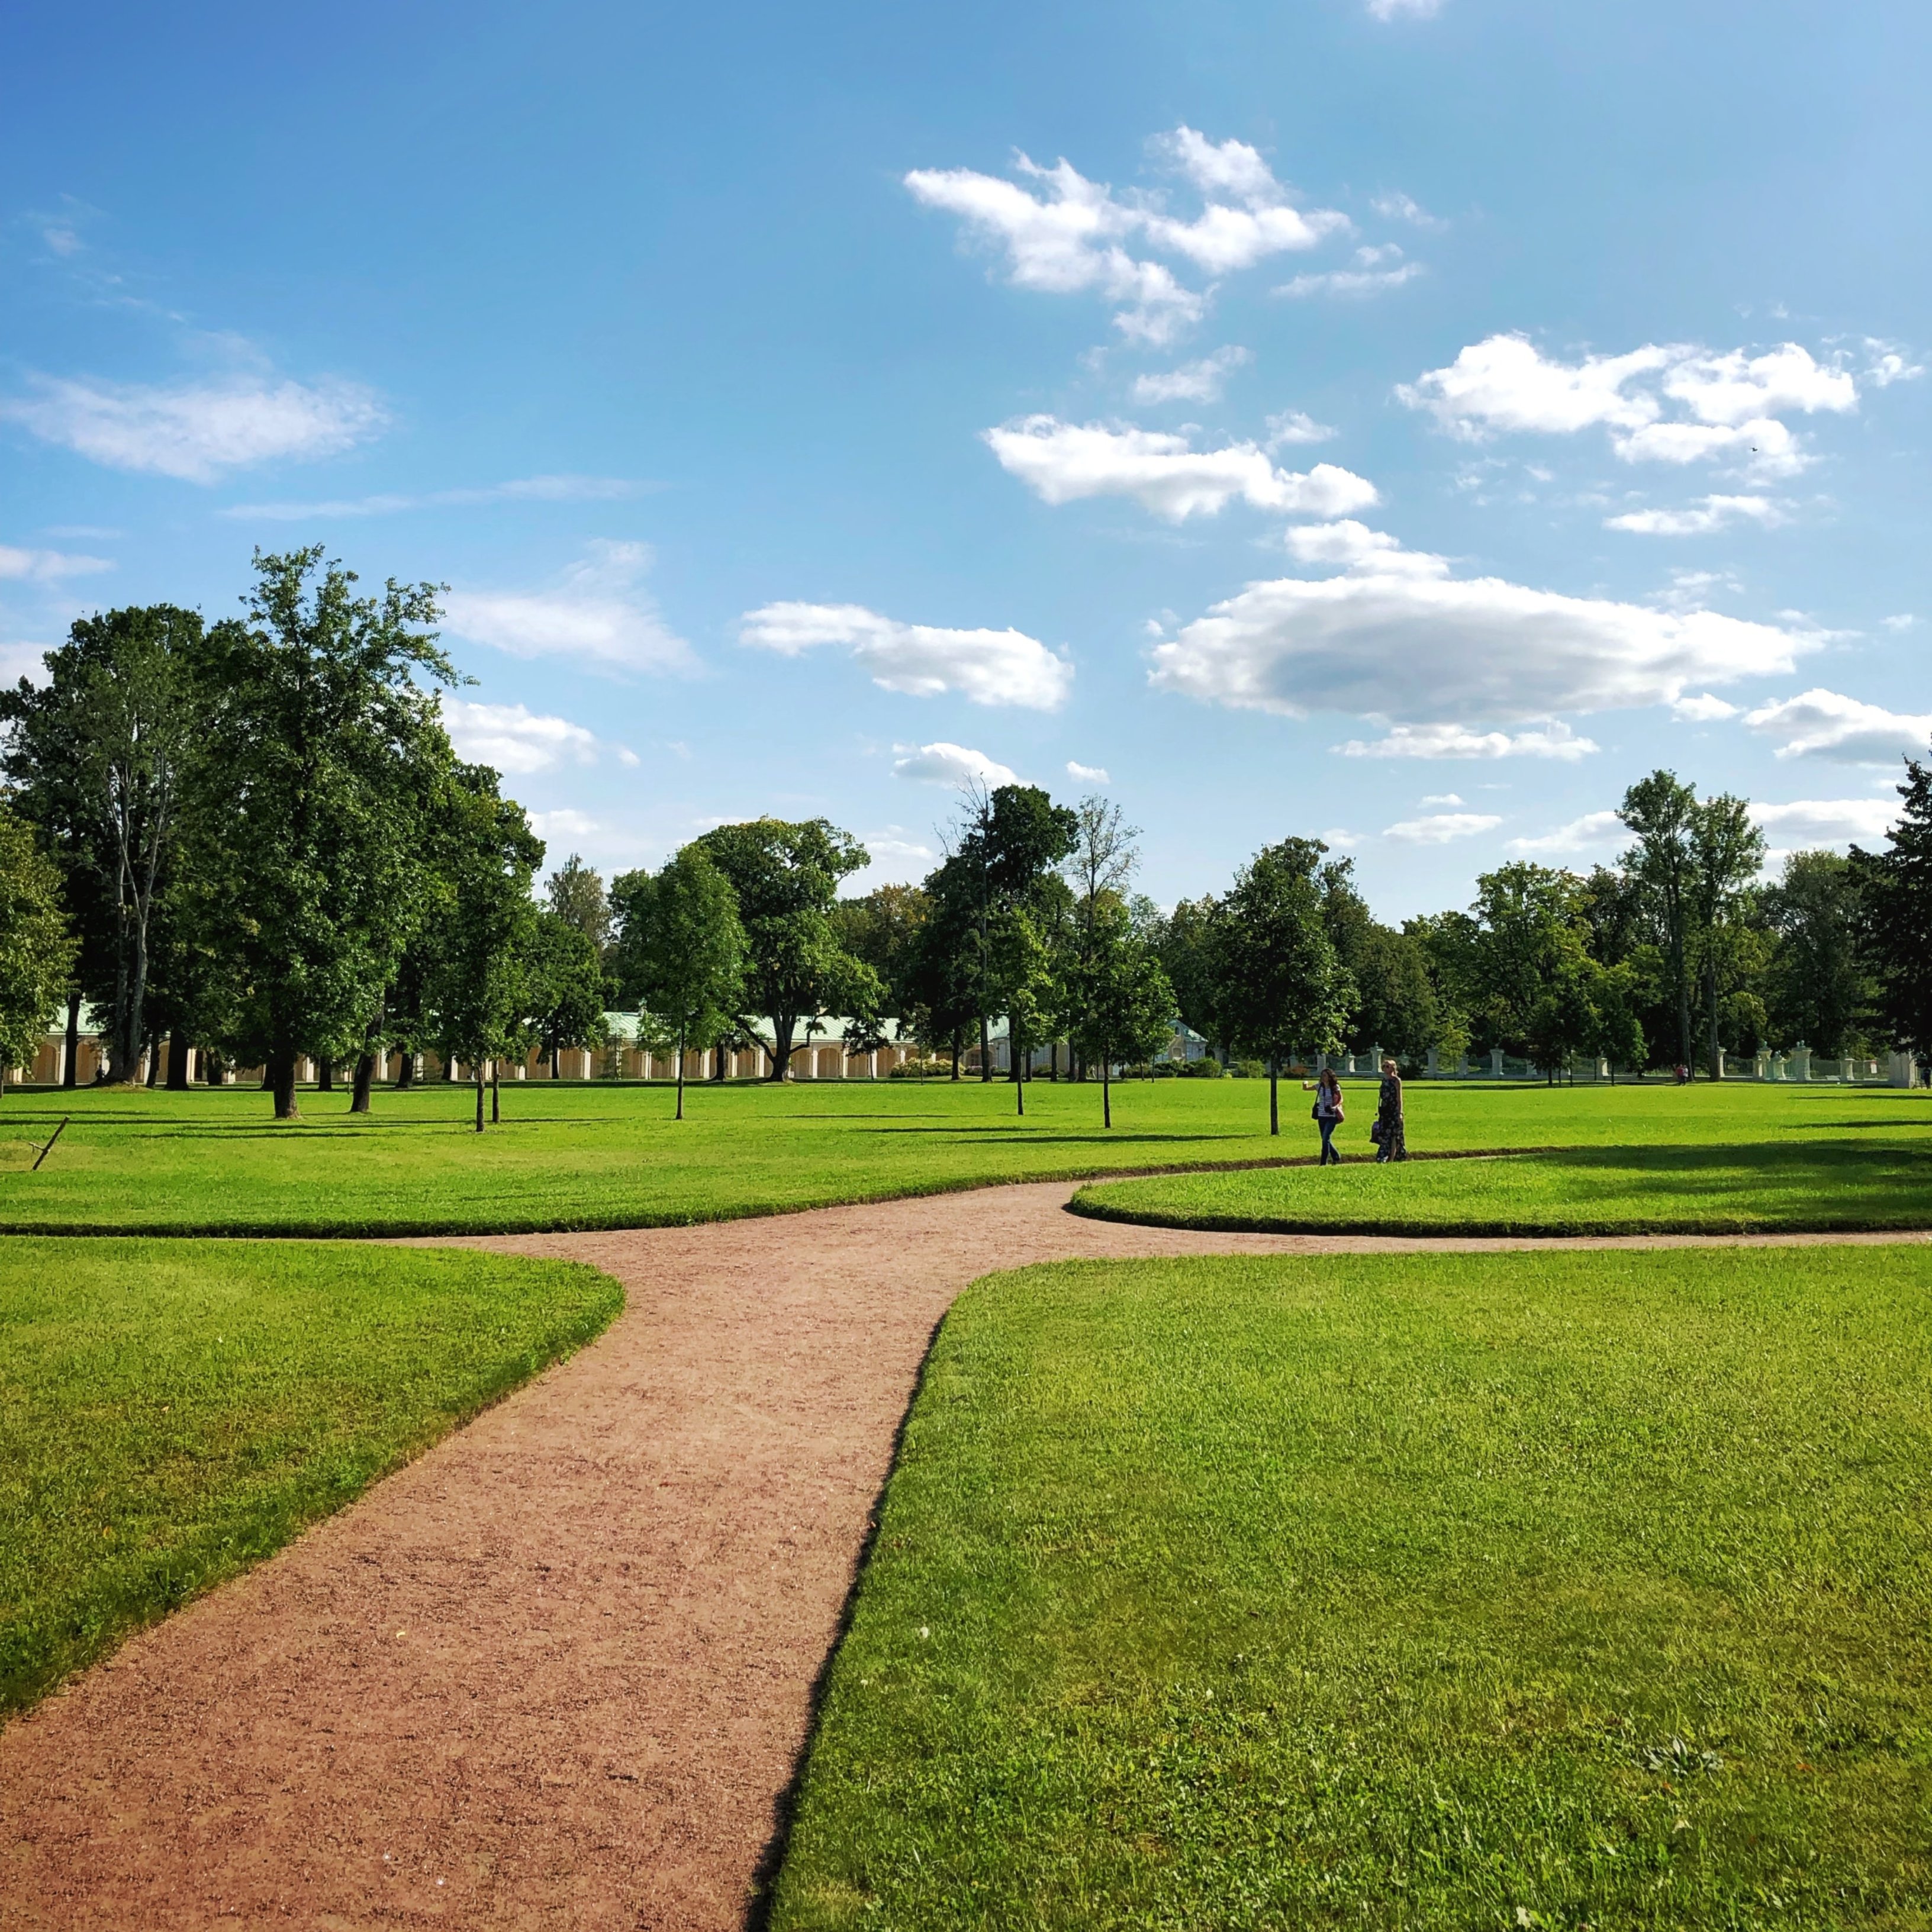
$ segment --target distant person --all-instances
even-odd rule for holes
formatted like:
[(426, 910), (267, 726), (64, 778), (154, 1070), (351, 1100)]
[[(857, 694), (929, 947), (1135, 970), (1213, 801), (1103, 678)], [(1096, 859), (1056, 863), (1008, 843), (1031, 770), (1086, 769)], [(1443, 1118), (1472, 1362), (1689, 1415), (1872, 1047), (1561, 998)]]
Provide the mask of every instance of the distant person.
[[(1318, 1165), (1341, 1164), (1341, 1157), (1331, 1143), (1334, 1132), (1346, 1118), (1342, 1096), (1336, 1075), (1332, 1070), (1324, 1068), (1312, 1085), (1316, 1096), (1311, 1114), (1320, 1131), (1321, 1148)], [(1304, 1082), (1304, 1091), (1310, 1089), (1310, 1083)]]
[(1378, 1162), (1406, 1160), (1402, 1087), (1396, 1060), (1391, 1057), (1383, 1060), (1376, 1120), (1371, 1130), (1371, 1138), (1378, 1148), (1376, 1159)]

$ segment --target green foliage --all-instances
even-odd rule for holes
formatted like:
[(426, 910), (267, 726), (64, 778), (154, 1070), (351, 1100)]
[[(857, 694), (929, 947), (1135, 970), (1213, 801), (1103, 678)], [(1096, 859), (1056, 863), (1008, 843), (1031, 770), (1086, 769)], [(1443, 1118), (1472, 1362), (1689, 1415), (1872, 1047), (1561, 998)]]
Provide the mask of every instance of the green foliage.
[(1878, 991), (1860, 950), (1860, 876), (1852, 862), (1828, 850), (1806, 850), (1788, 855), (1779, 882), (1763, 894), (1764, 913), (1774, 940), (1767, 980), (1768, 1030), (1783, 1043), (1808, 1042), (1821, 1055), (1838, 1059), (1863, 1041)]
[(604, 1001), (606, 984), (601, 947), (576, 919), (556, 910), (556, 896), (552, 893), (548, 904), (538, 907), (527, 936), (526, 992), (528, 1027), (555, 1067), (556, 1055), (564, 1049), (600, 1046), (605, 1040)]
[(38, 848), (32, 830), (0, 799), (0, 1088), (9, 1067), (30, 1066), (49, 1019), (64, 996), (78, 949), (61, 910), (59, 871)]
[(1171, 1044), (1179, 1017), (1173, 993), (1155, 952), (1135, 931), (1124, 908), (1102, 904), (1082, 938), (1070, 977), (1068, 1000), (1072, 1042), (1088, 1062), (1100, 1065), (1103, 1074), (1103, 1121), (1111, 1127), (1111, 1096), (1105, 1090), (1110, 1063), (1147, 1060)]
[(796, 824), (764, 818), (715, 828), (696, 842), (735, 892), (746, 946), (745, 987), (748, 1010), (770, 1017), (773, 1030), (773, 1079), (788, 1078), (794, 1040), (801, 1023), (825, 1012), (878, 1012), (885, 994), (877, 975), (843, 946), (833, 916), (839, 880), (870, 862), (857, 841), (821, 819)]
[(418, 670), (446, 681), (455, 675), (428, 629), (437, 615), (431, 587), (388, 584), (380, 598), (358, 598), (354, 574), (324, 560), (320, 547), (276, 556), (258, 555), (248, 621), (218, 624), (206, 639), (202, 687), (206, 700), (182, 866), (195, 926), (221, 976), (211, 994), (211, 1037), (233, 1061), (268, 1066), (278, 1117), (292, 1112), (295, 1061), (305, 1052), (344, 1059), (363, 1050), (424, 914), (425, 820), (451, 756), (430, 698), (412, 680)]
[(742, 995), (747, 944), (732, 887), (700, 844), (684, 847), (628, 904), (627, 917), (641, 920), (637, 939), (640, 992), (649, 1009), (676, 1033), (678, 1060), (676, 1116), (682, 1119), (685, 1050), (688, 1040), (709, 1042), (728, 1028)]
[(600, 960), (610, 937), (613, 913), (600, 875), (574, 851), (545, 883), (544, 897), (548, 910), (589, 942)]
[(138, 1628), (269, 1554), (497, 1398), (600, 1331), (622, 1304), (617, 1284), (586, 1267), (488, 1254), (274, 1243), (13, 1239), (0, 1246), (0, 1712), (21, 1708)]
[(776, 1931), (1181, 1928), (1640, 1928), (1676, 1932), (1917, 1925), (1923, 1918), (1927, 1738), (1932, 1736), (1932, 1544), (1918, 1532), (1932, 1448), (1932, 1256), (1899, 1248), (1681, 1255), (1623, 1253), (1238, 1258), (1054, 1265), (981, 1280), (956, 1301), (928, 1359), (811, 1747), (770, 1918)]

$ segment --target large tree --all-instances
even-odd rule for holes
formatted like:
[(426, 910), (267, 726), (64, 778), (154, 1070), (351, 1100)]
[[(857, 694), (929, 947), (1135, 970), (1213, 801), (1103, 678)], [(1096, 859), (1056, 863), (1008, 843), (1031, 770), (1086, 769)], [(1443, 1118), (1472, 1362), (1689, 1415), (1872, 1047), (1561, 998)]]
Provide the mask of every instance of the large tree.
[(1708, 1027), (1708, 1064), (1711, 1078), (1720, 1077), (1720, 1054), (1719, 986), (1721, 966), (1737, 951), (1737, 916), (1742, 902), (1762, 867), (1767, 844), (1764, 835), (1750, 820), (1748, 801), (1730, 794), (1718, 794), (1696, 804), (1690, 824), (1694, 926), (1706, 994)]
[(1876, 979), (1878, 1018), (1891, 1044), (1925, 1060), (1932, 1059), (1932, 765), (1908, 758), (1906, 782), (1897, 788), (1903, 804), (1883, 851), (1851, 850), (1852, 875), (1858, 893), (1864, 956)]
[(641, 993), (652, 1015), (676, 1034), (677, 1069), (675, 1118), (684, 1119), (685, 1056), (691, 1042), (713, 1040), (730, 1028), (741, 1002), (746, 947), (735, 892), (700, 844), (682, 848), (649, 882), (648, 891), (635, 899)]
[(29, 1066), (50, 1018), (63, 998), (77, 950), (59, 905), (61, 879), (58, 867), (38, 849), (32, 826), (0, 802), (0, 1090), (10, 1067)]
[(1281, 1066), (1297, 1052), (1318, 1053), (1336, 1048), (1357, 993), (1328, 932), (1318, 870), (1326, 848), (1319, 842), (1297, 838), (1263, 849), (1241, 872), (1216, 909), (1214, 931), (1220, 992), (1216, 1003), (1231, 1041), (1238, 1051), (1264, 1059), (1269, 1074), (1270, 1133), (1280, 1132), (1278, 1082)]
[[(106, 1011), (107, 1078), (130, 1082), (150, 1034), (147, 1011), (158, 922), (178, 831), (188, 767), (201, 736), (194, 668), (204, 636), (200, 616), (170, 605), (124, 608), (75, 622), (67, 643), (46, 654), (46, 680), (0, 696), (0, 718), (8, 728), (4, 767), (18, 788), (18, 808), (37, 825), (62, 874), (65, 898), (83, 942), (79, 986)], [(77, 1007), (70, 1011), (70, 1035), (77, 1029)]]
[(1858, 873), (1852, 861), (1828, 850), (1808, 850), (1787, 854), (1780, 880), (1763, 894), (1763, 910), (1774, 938), (1769, 972), (1768, 1006), (1774, 1036), (1790, 1043), (1805, 1041), (1826, 1058), (1841, 1058), (1861, 1036), (1875, 1001), (1876, 989), (1860, 950), (1861, 910)]
[(1624, 868), (1640, 883), (1657, 932), (1676, 1021), (1676, 1054), (1686, 1066), (1692, 1063), (1690, 979), (1696, 899), (1698, 889), (1696, 827), (1698, 808), (1695, 790), (1660, 769), (1628, 789), (1617, 814), (1638, 842), (1623, 859)]
[(869, 864), (869, 856), (856, 840), (823, 819), (793, 824), (768, 818), (714, 828), (696, 841), (734, 891), (746, 945), (746, 994), (748, 1011), (769, 1017), (772, 1032), (774, 1081), (788, 1078), (799, 1026), (829, 1012), (877, 1012), (884, 993), (877, 975), (842, 945), (833, 916), (839, 880)]
[(264, 1064), (278, 1119), (296, 1118), (296, 1066), (303, 1054), (344, 1058), (364, 1050), (419, 916), (416, 876), (426, 862), (419, 800), (433, 789), (424, 773), (448, 764), (448, 747), (418, 675), (447, 682), (455, 676), (432, 630), (437, 614), (433, 587), (389, 583), (379, 597), (358, 596), (355, 578), (315, 547), (277, 556), (258, 554), (247, 618), (213, 626), (202, 652), (206, 706), (182, 859), (196, 926), (222, 970), (214, 1029), (223, 1052), (243, 1064)]

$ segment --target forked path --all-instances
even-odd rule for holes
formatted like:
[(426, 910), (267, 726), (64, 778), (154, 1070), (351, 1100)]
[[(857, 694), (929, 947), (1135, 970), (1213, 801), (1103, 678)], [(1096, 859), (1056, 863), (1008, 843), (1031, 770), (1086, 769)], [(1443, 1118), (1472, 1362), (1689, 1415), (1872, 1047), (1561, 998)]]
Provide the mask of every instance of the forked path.
[(592, 1262), (625, 1284), (628, 1308), (604, 1335), (255, 1570), (169, 1619), (0, 1734), (0, 1924), (149, 1931), (233, 1924), (355, 1928), (428, 1924), (705, 1932), (740, 1925), (809, 1720), (810, 1705), (928, 1337), (959, 1288), (988, 1270), (1064, 1257), (1485, 1248), (1528, 1244), (1192, 1234), (1074, 1218), (1064, 1181), (687, 1228), (465, 1243)]

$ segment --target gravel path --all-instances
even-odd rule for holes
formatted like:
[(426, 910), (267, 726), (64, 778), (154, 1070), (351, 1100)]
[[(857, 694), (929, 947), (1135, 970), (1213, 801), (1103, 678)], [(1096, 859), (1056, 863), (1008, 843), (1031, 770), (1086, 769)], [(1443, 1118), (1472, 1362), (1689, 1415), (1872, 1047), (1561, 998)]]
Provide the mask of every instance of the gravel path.
[[(154, 1931), (230, 1924), (355, 1928), (422, 1924), (701, 1931), (741, 1926), (808, 1724), (813, 1684), (827, 1655), (920, 1364), (934, 1328), (960, 1287), (991, 1269), (1075, 1256), (1494, 1250), (1535, 1243), (1196, 1234), (1072, 1217), (1064, 1181), (678, 1229), (464, 1243), (591, 1262), (625, 1284), (628, 1309), (598, 1342), (536, 1381), (258, 1568), (156, 1628), (0, 1733), (0, 1925)], [(1562, 1246), (1692, 1245), (1652, 1237)]]

